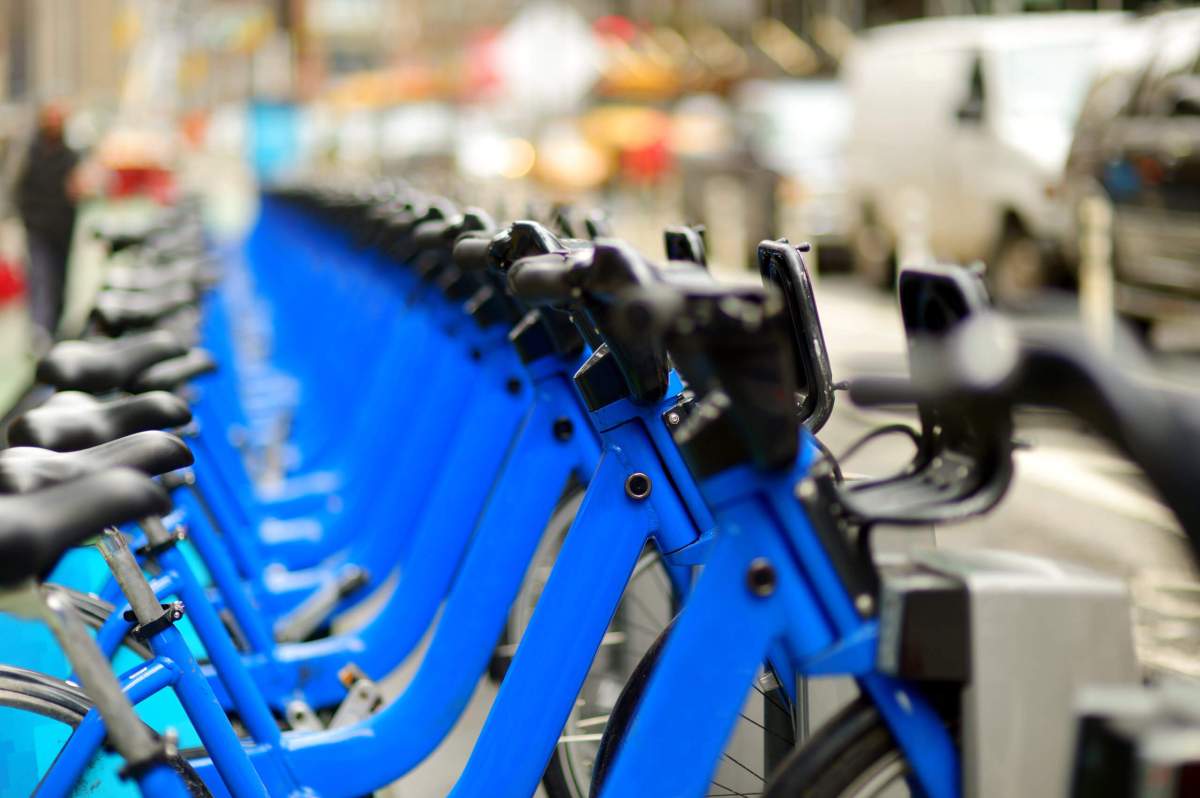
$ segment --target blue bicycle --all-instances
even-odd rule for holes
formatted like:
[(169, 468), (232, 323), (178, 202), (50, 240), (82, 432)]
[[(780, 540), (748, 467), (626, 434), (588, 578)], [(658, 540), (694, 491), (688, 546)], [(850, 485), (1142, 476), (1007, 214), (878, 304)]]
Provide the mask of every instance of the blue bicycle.
[[(947, 364), (929, 338), (950, 346), (986, 315), (986, 296), (973, 276), (953, 269), (908, 269), (900, 276), (900, 307), (911, 341), (912, 383), (875, 387), (875, 399), (916, 404), (918, 454), (905, 472), (890, 478), (849, 482), (813, 435), (832, 411), (833, 389), (813, 295), (799, 250), (784, 241), (759, 245), (763, 286), (722, 285), (703, 269), (702, 239), (681, 230), (667, 250), (680, 258), (657, 266), (614, 238), (560, 238), (538, 223), (519, 221), (499, 228), (483, 215), (413, 193), (291, 190), (279, 198), (280, 231), (337, 260), (312, 262), (313, 283), (256, 268), (257, 281), (216, 290), (233, 304), (204, 316), (229, 326), (260, 290), (279, 305), (248, 323), (280, 336), (289, 324), (267, 324), (321, 285), (350, 302), (404, 303), (402, 320), (381, 312), (362, 327), (323, 307), (328, 322), (359, 330), (413, 333), (438, 352), (410, 354), (393, 338), (387, 362), (425, 370), (453, 351), (463, 367), (429, 374), (432, 398), (501, 362), (519, 368), (518, 390), (495, 386), (458, 405), (460, 417), (485, 426), (484, 398), (509, 394), (501, 451), (484, 451), (493, 439), (458, 430), (433, 465), (429, 504), (452, 512), (457, 496), (473, 496), (455, 519), (431, 517), (400, 546), (380, 530), (322, 532), (305, 544), (263, 535), (263, 507), (328, 519), (315, 492), (292, 491), (300, 474), (334, 473), (325, 495), (354, 495), (363, 455), (306, 423), (338, 403), (336, 390), (308, 399), (279, 388), (282, 363), (305, 386), (321, 372), (303, 356), (319, 337), (299, 324), (272, 346), (239, 353), (214, 329), (202, 337), (232, 369), (199, 378), (195, 355), (169, 369), (157, 365), (188, 354), (156, 331), (77, 348), (58, 363), (130, 388), (150, 369), (193, 377), (198, 426), (191, 449), (167, 433), (143, 432), (74, 453), (0, 453), (12, 497), (0, 497), (0, 548), (15, 553), (11, 583), (45, 573), (72, 544), (110, 524), (140, 519), (140, 531), (105, 531), (100, 550), (127, 604), (100, 629), (106, 655), (130, 635), (152, 656), (117, 679), (86, 633), (58, 634), (88, 694), (45, 676), (0, 668), (0, 703), (40, 694), (39, 711), (74, 701), (59, 717), (75, 728), (41, 779), (38, 795), (67, 795), (85, 778), (110, 786), (103, 739), (137, 738), (116, 746), (152, 795), (362, 795), (387, 785), (423, 760), (451, 729), (489, 663), (547, 524), (578, 485), (585, 488), (567, 532), (549, 535), (556, 553), (455, 795), (532, 795), (556, 751), (569, 767), (561, 735), (647, 552), (662, 562), (670, 608), (683, 607), (638, 665), (608, 715), (588, 720), (606, 727), (587, 780), (593, 795), (873, 795), (902, 782), (914, 793), (941, 796), (1051, 783), (1070, 740), (1043, 719), (1060, 716), (1074, 686), (1134, 676), (1123, 591), (1104, 580), (1050, 568), (1043, 562), (973, 553), (925, 552), (899, 563), (879, 560), (870, 533), (880, 523), (920, 525), (979, 515), (998, 503), (1012, 475), (1012, 418), (1002, 405), (970, 394), (971, 359)], [(416, 569), (437, 571), (413, 597), (442, 610), (417, 675), (401, 695), (379, 707), (369, 693), (342, 704), (321, 729), (278, 726), (289, 696), (316, 696), (323, 682), (297, 681), (289, 694), (282, 652), (344, 645), (338, 636), (285, 646), (261, 634), (255, 647), (235, 642), (240, 622), (221, 619), (227, 592), (248, 587), (243, 613), (263, 599), (267, 618), (292, 620), (349, 559), (311, 566), (310, 555), (361, 543), (406, 579)], [(98, 512), (67, 533), (53, 502), (119, 464), (161, 474), (187, 463), (193, 449), (199, 480), (175, 488), (188, 504), (184, 517), (219, 516), (196, 540), (216, 592), (161, 516), (161, 495), (135, 477), (119, 475), (154, 495), (112, 517)], [(851, 676), (861, 696), (793, 751), (802, 679)], [(170, 688), (205, 748), (181, 756), (170, 739), (147, 735), (128, 709)], [(747, 762), (728, 748), (731, 732), (753, 690), (764, 693), (762, 762)], [(996, 634), (989, 620), (1028, 621), (1087, 606), (1087, 635)], [(244, 571), (262, 555), (323, 575), (294, 593)], [(36, 434), (65, 438), (80, 418), (120, 420), (85, 402), (77, 415), (59, 398), (56, 419), (43, 415)], [(1027, 661), (1068, 662), (1032, 686), (1003, 677)], [(265, 503), (242, 483), (252, 463), (257, 478), (292, 483)], [(363, 662), (399, 661), (384, 638), (359, 637)], [(188, 617), (212, 662), (205, 670), (178, 626)], [(62, 630), (77, 605), (51, 590), (47, 599)], [(753, 786), (730, 786), (718, 768), (723, 758), (748, 772)], [(980, 746), (1003, 739), (1007, 760), (1026, 764), (1012, 774)], [(401, 270), (375, 252), (345, 254), (367, 240), (412, 265)], [(216, 433), (231, 425), (247, 430), (242, 453)], [(170, 401), (161, 396), (138, 412), (161, 419)], [(406, 397), (406, 413), (437, 406), (427, 397)], [(20, 547), (33, 536), (54, 544), (34, 555)], [(356, 598), (337, 594), (321, 605), (334, 611)], [(349, 368), (332, 367), (342, 378), (370, 390)], [(406, 460), (401, 475), (423, 474), (416, 460)], [(472, 460), (489, 456), (495, 465), (473, 471)], [(121, 324), (111, 300), (106, 326)]]

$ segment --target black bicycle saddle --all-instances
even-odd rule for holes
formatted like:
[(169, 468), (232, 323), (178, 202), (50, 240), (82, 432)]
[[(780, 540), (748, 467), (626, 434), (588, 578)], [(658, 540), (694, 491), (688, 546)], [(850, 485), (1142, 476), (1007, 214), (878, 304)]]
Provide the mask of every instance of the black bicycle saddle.
[(136, 291), (120, 289), (110, 289), (102, 292), (97, 296), (93, 314), (104, 330), (114, 334), (151, 326), (164, 317), (195, 302), (197, 294), (190, 283), (176, 282), (151, 291)]
[(192, 285), (201, 287), (214, 284), (218, 278), (214, 265), (208, 258), (181, 258), (160, 265), (149, 262), (134, 264), (112, 264), (104, 271), (104, 283), (107, 288), (143, 292), (153, 292), (166, 289), (176, 284)]
[(0, 584), (10, 586), (46, 574), (68, 550), (110, 526), (165, 513), (170, 510), (170, 500), (164, 491), (147, 477), (129, 469), (113, 469), (23, 495), (0, 496)]
[(59, 451), (75, 451), (144, 431), (179, 427), (191, 421), (191, 412), (186, 402), (174, 395), (164, 391), (155, 391), (103, 401), (84, 393), (68, 391), (55, 394), (46, 404), (22, 414), (11, 423), (6, 434), (10, 446), (30, 446)]
[(96, 394), (126, 388), (139, 373), (159, 362), (186, 354), (187, 349), (170, 333), (160, 329), (109, 339), (68, 340), (56, 344), (38, 364), (37, 379), (41, 382), (61, 390), (78, 390)]
[(86, 449), (72, 452), (60, 452), (34, 447), (16, 447), (0, 451), (0, 493), (27, 493), (44, 487), (69, 481), (85, 475), (118, 467), (132, 468), (150, 476), (157, 476), (193, 464), (193, 454), (184, 442), (170, 433), (155, 430), (137, 433)]
[(144, 245), (149, 238), (156, 232), (154, 227), (148, 226), (142, 229), (94, 229), (92, 233), (93, 237), (107, 246), (110, 255), (115, 254), (124, 250)]
[(199, 348), (193, 348), (180, 356), (161, 361), (147, 368), (135, 376), (128, 386), (135, 392), (160, 391), (170, 391), (198, 376), (214, 371), (218, 366), (209, 351)]

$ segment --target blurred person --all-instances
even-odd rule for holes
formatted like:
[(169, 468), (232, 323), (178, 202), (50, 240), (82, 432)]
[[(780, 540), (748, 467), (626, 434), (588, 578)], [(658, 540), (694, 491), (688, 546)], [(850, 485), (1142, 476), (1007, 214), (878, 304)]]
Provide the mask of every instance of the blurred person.
[(17, 208), (25, 227), (29, 257), (27, 280), (30, 312), (37, 335), (45, 341), (53, 340), (63, 308), (67, 269), (76, 215), (76, 202), (70, 183), (79, 160), (78, 156), (65, 142), (63, 132), (66, 113), (60, 105), (49, 105), (40, 110), (37, 127), (16, 190)]

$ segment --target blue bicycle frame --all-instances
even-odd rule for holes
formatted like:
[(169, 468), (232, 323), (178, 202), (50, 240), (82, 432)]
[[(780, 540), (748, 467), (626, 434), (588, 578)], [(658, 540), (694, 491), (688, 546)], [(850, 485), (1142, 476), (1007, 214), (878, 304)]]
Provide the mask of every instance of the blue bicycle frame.
[[(344, 755), (353, 755), (334, 743), (349, 737), (353, 743), (374, 737), (369, 728), (382, 722), (406, 730), (401, 737), (391, 733), (379, 735), (389, 756), (372, 760), (393, 768), (398, 761), (420, 762), (448, 732), (471, 696), (479, 674), (484, 670), (527, 565), (570, 474), (582, 481), (596, 460), (596, 444), (567, 373), (573, 366), (557, 359), (552, 364), (541, 360), (529, 365), (535, 386), (535, 398), (501, 478), (492, 493), (467, 556), (443, 610), (443, 618), (411, 686), (384, 710), (363, 724), (310, 735), (290, 734), (251, 749), (255, 764), (273, 794), (284, 794), (307, 782), (305, 768), (314, 751), (342, 750)], [(102, 720), (89, 716), (87, 727), (73, 735), (53, 769), (73, 767), (55, 778), (64, 783), (71, 780), (81, 763), (89, 762), (102, 735)], [(204, 741), (211, 758), (196, 764), (209, 787), (219, 794), (222, 772), (246, 757), (240, 743), (232, 748), (226, 740)], [(122, 679), (130, 698), (139, 703), (170, 684), (174, 676), (151, 664)], [(224, 715), (194, 714), (190, 705), (183, 703), (197, 730), (217, 723), (229, 727)], [(566, 420), (576, 432), (566, 440), (555, 434), (556, 423)], [(312, 786), (323, 794), (332, 775), (328, 770)], [(529, 474), (557, 474), (563, 482), (529, 478)], [(193, 672), (184, 671), (190, 686)]]
[[(691, 482), (660, 416), (672, 403), (648, 407), (622, 400), (591, 414), (603, 442), (601, 460), (498, 695), (455, 795), (525, 796), (533, 792), (619, 600), (625, 584), (647, 540), (654, 539), (661, 550), (688, 563), (702, 531), (710, 526), (708, 512)], [(423, 759), (452, 726), (473, 691), (475, 678), (484, 668), (520, 583), (520, 576), (493, 566), (508, 541), (483, 545), (482, 531), (467, 560), (459, 579), (486, 585), (504, 583), (501, 600), (483, 603), (477, 598), (464, 613), (452, 594), (430, 650), (412, 684), (401, 698), (372, 718), (352, 726), (317, 733), (284, 735), (282, 760), (274, 751), (259, 749), (254, 759), (269, 780), (291, 776), (323, 795), (359, 795), (400, 777)], [(625, 487), (632, 476), (644, 477), (651, 489), (647, 496), (631, 495)], [(347, 762), (363, 763), (350, 774), (343, 769), (331, 780), (332, 766)], [(439, 690), (454, 700), (429, 695)], [(197, 768), (205, 774), (208, 764), (198, 761)], [(532, 541), (523, 559), (532, 555)]]
[[(276, 647), (262, 610), (239, 582), (231, 556), (224, 551), (211, 528), (204, 528), (209, 512), (190, 489), (176, 493), (190, 511), (192, 537), (219, 589), (218, 601), (224, 599), (257, 656), (248, 662), (261, 689), (279, 709), (299, 696), (319, 707), (335, 703), (345, 696), (336, 673), (351, 660), (374, 678), (386, 674), (410, 652), (425, 631), (461, 557), (470, 530), (509, 446), (528, 393), (514, 354), (494, 328), (463, 336), (473, 357), (480, 360), (474, 388), (487, 394), (462, 412), (450, 447), (428, 447), (448, 454), (444, 467), (435, 469), (437, 477), (412, 539), (421, 568), (402, 571), (400, 586), (379, 614), (356, 634), (310, 643)], [(105, 651), (115, 650), (128, 626), (117, 615), (100, 633)], [(406, 480), (412, 494), (427, 487), (418, 480)], [(416, 494), (406, 498), (409, 506), (421, 504)], [(406, 450), (417, 453), (422, 447), (410, 442)], [(363, 558), (372, 562), (389, 561), (385, 556)], [(401, 534), (374, 537), (403, 539)], [(172, 583), (160, 583), (165, 591), (173, 588)], [(108, 598), (118, 598), (111, 589)]]
[[(719, 524), (714, 551), (676, 623), (648, 684), (631, 727), (605, 783), (602, 796), (655, 795), (703, 796), (761, 662), (774, 643), (782, 643), (794, 676), (846, 675), (856, 678), (861, 691), (873, 701), (912, 768), (913, 778), (929, 798), (952, 798), (960, 794), (959, 757), (948, 730), (916, 688), (875, 670), (878, 621), (859, 614), (795, 494), (816, 451), (806, 431), (798, 460), (792, 472), (765, 475), (748, 467), (736, 467), (707, 480), (703, 487)], [(775, 576), (773, 589), (755, 592), (747, 582), (753, 567), (769, 567)]]
[[(122, 687), (135, 704), (167, 688), (173, 689), (186, 711), (207, 750), (214, 755), (217, 768), (211, 782), (221, 782), (232, 795), (269, 797), (227, 717), (200, 670), (179, 631), (170, 624), (156, 631), (147, 639), (156, 657), (121, 677)], [(99, 750), (106, 735), (104, 720), (93, 708), (79, 724), (40, 784), (36, 794), (41, 798), (54, 798), (71, 795), (87, 767)]]
[[(279, 710), (299, 697), (316, 707), (333, 706), (346, 696), (337, 672), (352, 662), (370, 678), (383, 678), (415, 648), (433, 620), (459, 566), (496, 477), (508, 461), (527, 479), (538, 473), (523, 465), (523, 455), (514, 451), (513, 439), (527, 401), (523, 383), (513, 383), (510, 371), (498, 368), (484, 371), (485, 377), (510, 386), (502, 400), (472, 405), (464, 415), (462, 427), (436, 476), (415, 533), (409, 559), (421, 566), (401, 570), (398, 583), (382, 609), (357, 631), (307, 643), (271, 644), (238, 664), (249, 670), (261, 693)], [(120, 644), (129, 625), (115, 613), (98, 633), (101, 646), (110, 655)], [(562, 381), (571, 364), (533, 363), (529, 371), (535, 386), (548, 380)], [(492, 437), (507, 429), (510, 443), (481, 449), (474, 433), (486, 430)], [(563, 410), (550, 406), (551, 401), (561, 401), (561, 391), (548, 394), (542, 415), (561, 419)], [(196, 626), (201, 639), (210, 650), (209, 635), (228, 637), (224, 629)], [(157, 582), (160, 598), (169, 598), (176, 586), (173, 582)], [(214, 659), (216, 679), (232, 666)], [(562, 480), (569, 469), (547, 472), (545, 479)], [(230, 697), (223, 697), (229, 707), (236, 708)]]

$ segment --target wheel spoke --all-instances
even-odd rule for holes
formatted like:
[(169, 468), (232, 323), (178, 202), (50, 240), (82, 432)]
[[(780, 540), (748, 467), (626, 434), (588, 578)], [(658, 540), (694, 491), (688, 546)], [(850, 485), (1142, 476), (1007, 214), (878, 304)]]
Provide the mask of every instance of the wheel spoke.
[(748, 793), (739, 791), (713, 780), (712, 784), (726, 792), (720, 793), (708, 793), (707, 796), (713, 796), (713, 798), (723, 797), (724, 798), (732, 798), (735, 796), (738, 798), (749, 798), (749, 796), (755, 796), (764, 794), (761, 792)]
[(748, 716), (744, 713), (740, 713), (740, 715), (744, 720), (768, 734), (785, 743), (792, 744), (794, 741), (790, 738), (768, 729), (765, 725), (756, 721)]
[(766, 779), (761, 775), (738, 760), (727, 752), (723, 754), (723, 758), (724, 758), (732, 762), (758, 780), (765, 783)]

